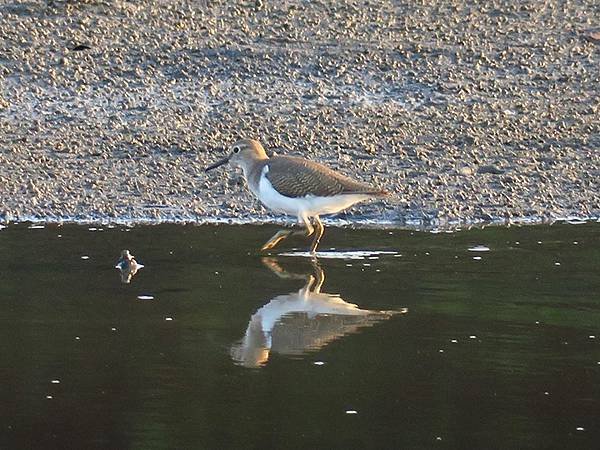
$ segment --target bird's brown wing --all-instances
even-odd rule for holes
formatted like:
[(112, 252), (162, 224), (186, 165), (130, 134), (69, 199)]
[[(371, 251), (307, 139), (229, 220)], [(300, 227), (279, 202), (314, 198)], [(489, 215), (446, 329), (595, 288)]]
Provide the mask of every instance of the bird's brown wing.
[(353, 180), (332, 170), (321, 164), (300, 158), (288, 156), (274, 156), (268, 162), (269, 170), (266, 176), (276, 190), (281, 194), (288, 197), (302, 197), (307, 195), (320, 196), (332, 196), (342, 194), (362, 194), (376, 196), (386, 195), (384, 191)]

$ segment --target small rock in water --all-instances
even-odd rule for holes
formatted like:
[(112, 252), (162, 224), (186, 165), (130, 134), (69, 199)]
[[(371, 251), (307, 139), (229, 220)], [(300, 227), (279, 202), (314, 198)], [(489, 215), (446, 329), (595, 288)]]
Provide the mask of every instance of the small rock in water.
[(346, 414), (357, 414), (359, 413), (355, 410), (346, 410)]
[(482, 257), (480, 256), (474, 256), (473, 259), (476, 260), (482, 260)]
[(50, 383), (55, 384), (60, 384), (60, 380), (56, 379), (50, 381), (52, 382)]
[(47, 394), (46, 399), (53, 399), (53, 396), (49, 395), (48, 396)]
[(312, 363), (315, 365), (320, 366), (321, 366), (325, 364), (325, 362), (321, 361), (316, 361)]
[(579, 431), (585, 431), (585, 428), (583, 427), (577, 427), (576, 430)]
[(154, 298), (153, 296), (149, 295), (141, 295), (137, 296), (137, 299), (142, 300), (153, 300)]
[(167, 317), (166, 316), (165, 321), (173, 321), (173, 318), (171, 317)]
[(80, 259), (84, 260), (88, 260), (90, 257), (88, 255), (84, 255), (80, 257), (82, 258)]

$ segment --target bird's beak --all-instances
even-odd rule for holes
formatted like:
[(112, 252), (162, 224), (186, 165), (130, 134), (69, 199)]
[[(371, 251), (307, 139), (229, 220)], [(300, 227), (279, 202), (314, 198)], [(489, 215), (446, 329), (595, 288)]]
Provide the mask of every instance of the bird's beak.
[(205, 168), (205, 172), (207, 172), (210, 170), (214, 169), (223, 165), (229, 162), (230, 156), (228, 156), (224, 158), (209, 166)]

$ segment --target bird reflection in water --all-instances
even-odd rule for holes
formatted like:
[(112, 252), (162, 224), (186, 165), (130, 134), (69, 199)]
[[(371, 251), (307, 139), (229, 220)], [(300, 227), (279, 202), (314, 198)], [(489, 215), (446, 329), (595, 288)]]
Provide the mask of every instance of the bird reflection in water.
[(234, 361), (241, 366), (253, 368), (266, 364), (272, 351), (284, 355), (298, 355), (321, 349), (329, 343), (346, 335), (357, 332), (360, 328), (369, 327), (396, 314), (406, 313), (407, 309), (396, 311), (381, 311), (360, 309), (356, 304), (348, 303), (337, 294), (322, 293), (321, 289), (325, 279), (325, 275), (316, 258), (312, 259), (312, 273), (304, 274), (292, 273), (284, 270), (275, 258), (262, 258), (262, 263), (280, 277), (291, 279), (305, 279), (306, 283), (299, 291), (277, 296), (272, 299), (253, 314), (248, 324), (245, 335), (242, 340), (231, 347), (231, 355)]
[(114, 268), (119, 269), (122, 283), (128, 284), (139, 269), (143, 268), (144, 266), (136, 261), (134, 256), (130, 254), (129, 250), (122, 250), (121, 257)]

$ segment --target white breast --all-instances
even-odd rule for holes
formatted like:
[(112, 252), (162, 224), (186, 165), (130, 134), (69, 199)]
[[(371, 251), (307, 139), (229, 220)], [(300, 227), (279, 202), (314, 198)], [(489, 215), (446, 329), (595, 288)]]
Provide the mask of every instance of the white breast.
[(326, 197), (318, 197), (311, 195), (296, 198), (284, 196), (275, 190), (271, 183), (266, 176), (269, 170), (268, 165), (265, 165), (260, 176), (257, 195), (262, 203), (270, 209), (299, 217), (304, 216), (310, 217), (323, 214), (329, 214), (336, 213), (360, 201), (368, 199), (369, 195), (359, 194), (345, 194)]

